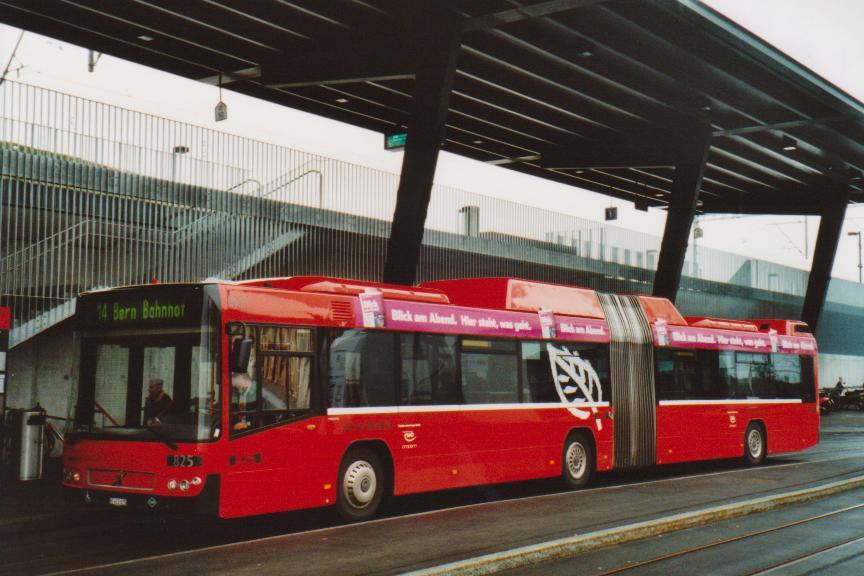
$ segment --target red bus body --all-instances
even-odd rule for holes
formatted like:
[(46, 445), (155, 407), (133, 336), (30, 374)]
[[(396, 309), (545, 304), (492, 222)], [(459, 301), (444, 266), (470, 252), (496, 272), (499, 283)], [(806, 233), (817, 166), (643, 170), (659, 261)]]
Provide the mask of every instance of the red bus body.
[[(562, 473), (562, 447), (571, 431), (582, 430), (593, 442), (596, 471), (616, 468), (615, 429), (618, 419), (614, 399), (544, 402), (525, 401), (525, 344), (519, 344), (514, 354), (519, 367), (519, 402), (460, 403), (333, 407), (324, 382), (340, 378), (317, 347), (311, 360), (312, 404), (308, 411), (240, 433), (234, 432), (230, 358), (232, 347), (230, 331), (260, 327), (302, 326), (319, 335), (328, 330), (360, 330), (404, 334), (458, 335), (460, 365), (489, 369), (489, 355), (466, 364), (467, 346), (489, 342), (555, 343), (559, 351), (589, 344), (609, 348), (610, 326), (594, 290), (501, 278), (443, 281), (412, 288), (326, 278), (288, 278), (211, 285), (218, 303), (218, 396), (209, 401), (220, 410), (210, 436), (193, 442), (175, 441), (173, 447), (155, 437), (115, 438), (94, 433), (93, 420), (103, 419), (98, 409), (79, 418), (82, 433), (72, 433), (64, 451), (64, 485), (91, 500), (107, 500), (114, 505), (158, 508), (185, 503), (226, 518), (330, 505), (336, 503), (340, 462), (350, 446), (365, 445), (382, 454), (391, 494), (398, 495), (557, 476)], [(767, 435), (767, 453), (799, 451), (817, 444), (819, 424), (814, 337), (797, 330), (801, 323), (759, 320), (752, 323), (711, 319), (684, 319), (667, 299), (637, 297), (651, 331), (657, 370), (667, 370), (664, 382), (673, 382), (703, 355), (737, 352), (751, 368), (766, 355), (786, 353), (785, 361), (813, 371), (801, 381), (813, 390), (798, 398), (757, 398), (656, 399), (653, 406), (656, 429), (647, 431), (655, 447), (651, 465), (742, 456), (749, 424), (759, 422)], [(381, 307), (376, 318), (365, 317), (361, 299), (368, 294)], [(168, 489), (171, 482), (188, 482), (187, 490)], [(567, 379), (552, 366), (556, 381)], [(105, 301), (112, 293), (94, 296)]]

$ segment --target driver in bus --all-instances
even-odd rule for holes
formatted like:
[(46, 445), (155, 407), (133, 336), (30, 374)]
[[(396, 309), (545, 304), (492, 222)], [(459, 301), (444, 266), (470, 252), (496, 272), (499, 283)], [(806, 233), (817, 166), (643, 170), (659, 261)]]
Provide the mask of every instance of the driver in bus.
[[(246, 397), (253, 385), (253, 381), (249, 375), (245, 372), (239, 373), (232, 373), (231, 380), (231, 384), (238, 398), (238, 408), (242, 413), (246, 408)], [(249, 422), (244, 414), (240, 416), (232, 425), (233, 431), (241, 431), (251, 427), (251, 422)]]
[(173, 405), (173, 400), (164, 390), (164, 380), (157, 378), (153, 378), (148, 383), (148, 395), (145, 401), (144, 418), (146, 425), (156, 425), (161, 424), (161, 419), (170, 410)]

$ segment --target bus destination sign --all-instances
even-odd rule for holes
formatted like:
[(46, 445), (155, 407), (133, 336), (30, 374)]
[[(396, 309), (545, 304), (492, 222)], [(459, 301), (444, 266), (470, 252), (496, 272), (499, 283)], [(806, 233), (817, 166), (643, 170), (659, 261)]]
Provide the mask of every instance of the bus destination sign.
[(164, 299), (161, 301), (157, 298), (151, 300), (144, 298), (136, 302), (104, 302), (97, 305), (97, 321), (102, 322), (109, 322), (163, 320), (183, 319), (186, 315), (186, 307), (184, 303), (177, 304)]
[(155, 325), (192, 325), (198, 323), (200, 316), (200, 291), (172, 292), (162, 291), (158, 293), (123, 294), (106, 297), (102, 295), (96, 295), (83, 299), (79, 316), (84, 325), (96, 327), (109, 327)]

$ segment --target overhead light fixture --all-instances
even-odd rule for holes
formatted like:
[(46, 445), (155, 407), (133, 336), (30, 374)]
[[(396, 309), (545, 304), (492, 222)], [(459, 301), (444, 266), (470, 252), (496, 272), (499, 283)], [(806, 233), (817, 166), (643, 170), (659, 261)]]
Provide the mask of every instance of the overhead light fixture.
[(228, 118), (228, 113), (227, 106), (222, 99), (222, 75), (220, 72), (219, 77), (219, 83), (218, 87), (219, 93), (219, 101), (214, 109), (214, 117), (216, 122), (223, 121)]
[(576, 171), (575, 169), (575, 174), (584, 174), (585, 172), (585, 170), (581, 169), (577, 169)]
[(471, 142), (476, 145), (484, 144), (484, 141), (479, 139), (476, 139)]
[(662, 193), (658, 193), (654, 195), (656, 198), (660, 198), (664, 197), (664, 194)]
[(142, 34), (137, 37), (137, 39), (138, 39), (145, 42), (150, 42), (154, 40), (154, 37), (147, 35)]
[(581, 57), (586, 58), (591, 57), (595, 54), (592, 48), (584, 48), (577, 54)]
[(793, 138), (785, 134), (782, 138), (782, 149), (787, 152), (794, 151), (798, 149), (797, 145), (797, 141)]
[(342, 97), (338, 98), (334, 101), (340, 104), (344, 104), (349, 102), (349, 99)]

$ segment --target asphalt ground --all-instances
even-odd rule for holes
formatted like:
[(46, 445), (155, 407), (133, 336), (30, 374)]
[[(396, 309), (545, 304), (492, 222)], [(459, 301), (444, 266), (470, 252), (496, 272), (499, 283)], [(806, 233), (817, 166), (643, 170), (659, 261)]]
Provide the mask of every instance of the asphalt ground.
[(810, 574), (848, 576), (864, 573), (864, 489), (854, 489), (814, 501), (765, 513), (755, 514), (599, 550), (563, 560), (539, 564), (502, 573), (529, 576), (609, 576), (613, 573), (630, 576), (660, 576), (702, 574), (717, 576), (736, 576), (765, 573), (787, 576)]
[(804, 453), (771, 457), (765, 467), (749, 468), (734, 460), (658, 467), (636, 471), (599, 474), (592, 488), (577, 492), (564, 491), (556, 481), (529, 482), (397, 498), (384, 518), (356, 525), (342, 525), (328, 508), (225, 522), (166, 516), (133, 516), (123, 511), (88, 509), (81, 504), (64, 505), (56, 483), (2, 486), (0, 517), (0, 540), (3, 550), (0, 574), (41, 574), (74, 570), (96, 574), (257, 574), (392, 574), (424, 569), (553, 540), (626, 526), (812, 487), (864, 475), (864, 412), (837, 412), (824, 418), (821, 445)]

